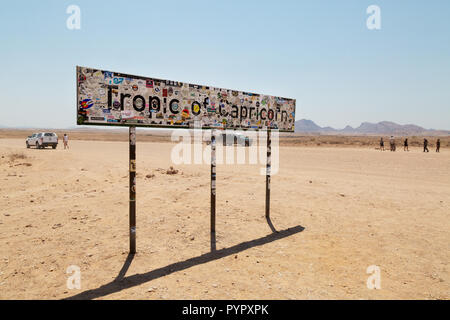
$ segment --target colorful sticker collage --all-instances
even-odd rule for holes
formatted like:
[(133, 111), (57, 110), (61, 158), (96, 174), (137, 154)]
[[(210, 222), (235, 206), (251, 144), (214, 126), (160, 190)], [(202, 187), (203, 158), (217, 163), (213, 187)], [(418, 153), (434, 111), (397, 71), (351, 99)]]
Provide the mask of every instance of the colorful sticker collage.
[(211, 128), (257, 130), (277, 129), (290, 132), (294, 131), (295, 113), (295, 100), (284, 98), (191, 84), (166, 80), (155, 79), (81, 67), (77, 67), (77, 124), (142, 126), (184, 128), (190, 128), (201, 125), (203, 129)]

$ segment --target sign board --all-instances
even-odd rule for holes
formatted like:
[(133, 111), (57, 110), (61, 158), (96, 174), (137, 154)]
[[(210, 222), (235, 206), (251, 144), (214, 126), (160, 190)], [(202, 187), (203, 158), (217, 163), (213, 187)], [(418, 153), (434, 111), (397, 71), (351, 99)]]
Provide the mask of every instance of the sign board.
[(77, 125), (100, 125), (175, 128), (192, 128), (196, 125), (201, 125), (202, 129), (218, 128), (227, 129), (259, 130), (276, 129), (293, 133), (295, 120), (295, 100), (286, 98), (272, 96), (186, 83), (125, 74), (82, 67), (77, 67)]

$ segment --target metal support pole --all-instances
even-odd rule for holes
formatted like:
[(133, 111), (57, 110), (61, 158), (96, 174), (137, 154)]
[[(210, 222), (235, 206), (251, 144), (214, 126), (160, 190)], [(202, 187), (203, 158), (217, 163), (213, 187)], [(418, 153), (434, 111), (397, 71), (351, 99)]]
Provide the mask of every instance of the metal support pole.
[(130, 125), (129, 130), (129, 192), (129, 216), (130, 238), (130, 254), (136, 254), (136, 127)]
[(210, 196), (211, 200), (211, 236), (216, 233), (215, 232), (215, 228), (216, 206), (216, 143), (215, 130), (213, 129), (211, 133), (211, 194)]
[(270, 189), (271, 175), (270, 177), (271, 169), (271, 131), (269, 128), (267, 131), (267, 152), (266, 173), (266, 195), (265, 212), (266, 218), (270, 218)]

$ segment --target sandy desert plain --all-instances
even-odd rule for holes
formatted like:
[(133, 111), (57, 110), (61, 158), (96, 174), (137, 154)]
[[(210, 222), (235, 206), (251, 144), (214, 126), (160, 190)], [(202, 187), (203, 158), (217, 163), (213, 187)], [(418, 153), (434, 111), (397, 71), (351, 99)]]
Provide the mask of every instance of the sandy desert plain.
[[(265, 177), (259, 173), (263, 165), (217, 165), (217, 249), (211, 253), (210, 233), (210, 165), (175, 165), (171, 163), (171, 151), (175, 144), (166, 137), (138, 130), (137, 147), (137, 255), (128, 257), (128, 144), (126, 131), (70, 131), (70, 150), (64, 150), (61, 143), (56, 150), (25, 149), (25, 138), (33, 130), (0, 130), (0, 299), (369, 299), (450, 299), (450, 137), (442, 138), (442, 153), (423, 153), (419, 145), (421, 137), (411, 138), (411, 152), (404, 152), (400, 146), (395, 153), (376, 150), (378, 137), (327, 137), (317, 136), (285, 137), (280, 140), (280, 170), (272, 179), (271, 202), (271, 227), (264, 217)], [(81, 269), (81, 289), (67, 289), (67, 270), (73, 264)], [(367, 289), (367, 267), (377, 265), (381, 272), (381, 289)], [(170, 165), (180, 171), (176, 174), (165, 174)], [(56, 131), (61, 139), (63, 131)], [(429, 138), (433, 146), (436, 138)]]

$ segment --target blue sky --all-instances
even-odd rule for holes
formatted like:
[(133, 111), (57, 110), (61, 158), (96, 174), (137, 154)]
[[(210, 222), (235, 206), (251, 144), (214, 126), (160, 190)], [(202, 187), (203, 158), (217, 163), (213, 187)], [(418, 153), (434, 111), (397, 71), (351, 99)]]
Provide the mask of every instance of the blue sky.
[[(364, 121), (375, 122), (387, 120), (403, 124), (412, 123), (431, 128), (450, 130), (450, 1), (382, 1), (378, 0), (306, 1), (213, 1), (134, 1), (63, 1), (59, 0), (27, 1), (14, 0), (0, 4), (0, 63), (2, 74), (0, 81), (2, 115), (0, 125), (16, 127), (31, 126), (61, 128), (75, 126), (75, 66), (79, 65), (120, 72), (294, 98), (297, 102), (297, 119), (310, 118), (320, 125), (341, 128), (348, 124), (357, 126)], [(72, 3), (81, 8), (81, 30), (70, 30), (66, 28), (67, 8)], [(381, 30), (368, 30), (366, 8), (373, 3), (381, 8)]]

